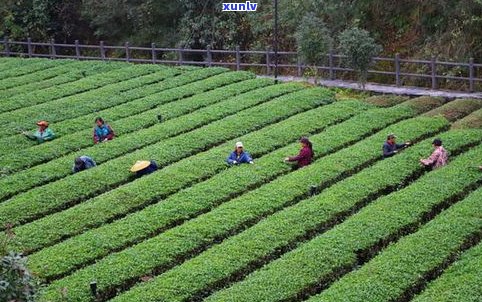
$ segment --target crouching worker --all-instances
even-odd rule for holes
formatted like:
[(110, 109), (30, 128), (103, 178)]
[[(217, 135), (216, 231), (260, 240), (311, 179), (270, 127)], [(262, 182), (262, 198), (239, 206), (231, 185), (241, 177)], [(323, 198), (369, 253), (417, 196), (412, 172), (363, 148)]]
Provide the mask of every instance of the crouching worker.
[(396, 143), (396, 139), (397, 137), (393, 134), (389, 134), (386, 141), (383, 145), (382, 149), (383, 153), (383, 158), (387, 158), (392, 156), (396, 154), (399, 150), (404, 148), (410, 145), (411, 144), (410, 142), (406, 142), (402, 144), (398, 144)]
[(36, 131), (32, 134), (33, 133), (23, 132), (23, 133), (26, 137), (32, 140), (36, 140), (38, 143), (42, 143), (49, 140), (52, 140), (55, 136), (53, 132), (49, 127), (49, 123), (46, 121), (40, 121), (36, 123), (38, 127), (37, 131)]
[(76, 158), (75, 158), (74, 162), (74, 166), (73, 166), (72, 170), (75, 174), (76, 173), (93, 167), (97, 165), (96, 164), (94, 160), (88, 156), (81, 156)]
[(158, 169), (158, 165), (157, 164), (154, 160), (149, 160), (151, 161), (138, 161), (131, 167), (130, 171), (134, 173), (136, 177), (140, 177), (151, 173), (157, 170)]
[(235, 151), (231, 152), (226, 161), (228, 165), (236, 165), (240, 164), (245, 163), (253, 164), (254, 163), (252, 158), (248, 152), (244, 151), (244, 147), (242, 143), (243, 142), (237, 142), (235, 145)]
[(107, 141), (113, 139), (115, 134), (111, 127), (107, 124), (104, 121), (101, 117), (97, 117), (95, 120), (96, 124), (94, 128), (93, 135), (94, 144)]
[(301, 145), (300, 153), (296, 156), (287, 157), (283, 160), (286, 162), (296, 162), (296, 164), (292, 166), (293, 170), (304, 167), (311, 164), (314, 153), (312, 146), (312, 144), (307, 137), (302, 137), (299, 141)]
[(442, 145), (442, 141), (440, 139), (436, 138), (434, 140), (432, 144), (434, 149), (435, 149), (428, 159), (420, 159), (420, 163), (428, 170), (430, 170), (438, 168), (446, 165), (448, 160), (448, 152), (444, 149)]

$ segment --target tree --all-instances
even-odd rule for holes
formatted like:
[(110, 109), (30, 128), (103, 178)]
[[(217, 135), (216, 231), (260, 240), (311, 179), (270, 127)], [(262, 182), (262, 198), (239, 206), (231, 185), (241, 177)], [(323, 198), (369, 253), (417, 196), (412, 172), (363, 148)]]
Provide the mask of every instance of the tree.
[(356, 71), (358, 75), (358, 80), (364, 90), (367, 79), (368, 70), (372, 62), (372, 59), (382, 51), (382, 47), (376, 43), (374, 39), (370, 35), (368, 31), (354, 27), (355, 28), (348, 29), (342, 32), (339, 37), (339, 49), (341, 53), (347, 57), (348, 65)]
[(178, 38), (176, 32), (176, 28), (181, 15), (181, 5), (179, 1), (161, 0), (82, 0), (82, 17), (89, 22), (90, 26), (95, 32), (95, 36), (99, 39), (111, 44), (118, 45), (128, 41), (135, 45), (139, 45), (150, 46), (150, 43), (155, 42), (159, 46), (172, 46)]
[(204, 49), (208, 46), (214, 49), (232, 49), (238, 45), (242, 48), (245, 48), (249, 39), (251, 31), (248, 25), (246, 13), (226, 12), (222, 12), (222, 3), (226, 1), (216, 0), (197, 1), (187, 0), (180, 0), (184, 13), (178, 28), (181, 38), (178, 46), (185, 48)]
[(295, 34), (298, 51), (302, 59), (306, 64), (310, 65), (315, 74), (315, 84), (317, 83), (318, 75), (318, 69), (316, 66), (322, 63), (326, 53), (332, 48), (332, 39), (330, 36), (329, 31), (323, 21), (313, 13), (309, 13), (304, 16)]
[(24, 40), (28, 37), (35, 41), (46, 41), (51, 38), (66, 43), (72, 42), (76, 39), (81, 39), (84, 37), (90, 37), (92, 32), (87, 25), (80, 17), (81, 2), (76, 0), (4, 0), (0, 5), (0, 36), (8, 36), (14, 40)]

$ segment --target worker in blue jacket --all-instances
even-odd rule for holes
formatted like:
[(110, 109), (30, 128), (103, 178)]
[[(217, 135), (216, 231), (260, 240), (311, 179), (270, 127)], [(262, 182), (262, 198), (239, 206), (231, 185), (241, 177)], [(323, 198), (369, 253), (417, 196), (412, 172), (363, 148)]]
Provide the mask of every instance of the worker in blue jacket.
[(91, 168), (96, 166), (96, 164), (94, 160), (91, 157), (83, 155), (84, 156), (82, 156), (75, 158), (73, 168), (72, 166), (72, 171), (75, 173)]
[(383, 158), (387, 158), (392, 156), (396, 154), (400, 150), (410, 145), (411, 143), (412, 142), (408, 141), (402, 144), (398, 144), (396, 143), (396, 139), (397, 137), (393, 134), (388, 134), (387, 139), (384, 143), (382, 147), (382, 152)]
[(230, 165), (236, 165), (240, 164), (245, 163), (253, 164), (254, 163), (252, 158), (248, 152), (244, 151), (244, 147), (242, 143), (243, 142), (237, 142), (235, 145), (235, 150), (232, 152), (230, 154), (226, 161)]

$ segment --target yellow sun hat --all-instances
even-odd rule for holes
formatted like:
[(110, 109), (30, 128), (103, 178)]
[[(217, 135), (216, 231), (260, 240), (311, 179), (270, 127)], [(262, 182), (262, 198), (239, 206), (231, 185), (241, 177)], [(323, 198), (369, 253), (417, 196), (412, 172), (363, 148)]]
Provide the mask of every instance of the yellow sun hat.
[(145, 161), (146, 160), (142, 161), (138, 161), (131, 167), (130, 171), (133, 172), (137, 172), (146, 168), (150, 165), (150, 161)]

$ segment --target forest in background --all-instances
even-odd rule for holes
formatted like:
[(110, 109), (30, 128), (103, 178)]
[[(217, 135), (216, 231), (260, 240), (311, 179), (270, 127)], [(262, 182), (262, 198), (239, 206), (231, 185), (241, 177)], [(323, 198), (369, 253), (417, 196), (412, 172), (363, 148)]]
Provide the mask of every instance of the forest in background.
[[(160, 47), (204, 48), (209, 45), (214, 49), (233, 49), (238, 44), (242, 49), (263, 50), (273, 45), (273, 33), (274, 17), (273, 0), (254, 0), (258, 5), (257, 12), (221, 12), (223, 1), (215, 0), (200, 1), (184, 0), (47, 0), (1, 0), (0, 5), (0, 36), (8, 36), (14, 40), (24, 40), (29, 36), (35, 41), (45, 41), (52, 38), (59, 42), (71, 43), (75, 40), (95, 44), (102, 40), (111, 45), (119, 45), (127, 41), (136, 46), (148, 46), (153, 42)], [(367, 30), (383, 48), (382, 55), (391, 56), (398, 52), (404, 57), (417, 58), (426, 58), (433, 55), (445, 60), (465, 61), (471, 56), (479, 63), (482, 59), (482, 0), (408, 0), (404, 1), (384, 0), (279, 0), (279, 49), (291, 51), (297, 49), (295, 32), (304, 15), (311, 13), (322, 19), (335, 41), (343, 30), (355, 26)]]

